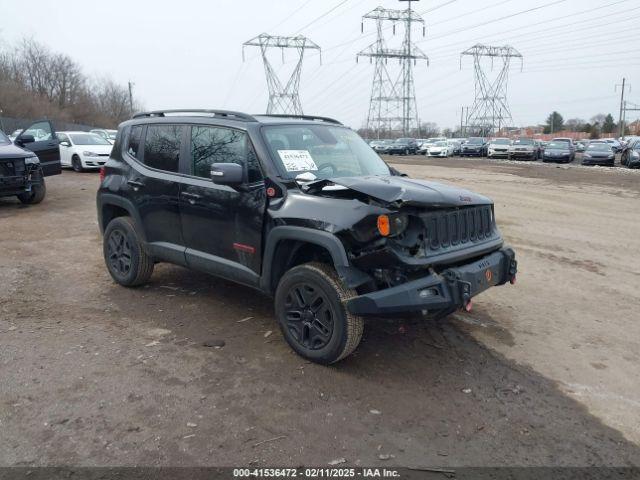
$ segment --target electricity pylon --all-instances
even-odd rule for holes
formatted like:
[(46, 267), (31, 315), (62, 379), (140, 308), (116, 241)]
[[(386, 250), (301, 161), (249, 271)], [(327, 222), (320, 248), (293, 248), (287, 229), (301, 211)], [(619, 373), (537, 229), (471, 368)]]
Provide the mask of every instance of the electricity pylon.
[[(304, 54), (307, 49), (316, 49), (320, 51), (320, 47), (309, 39), (300, 35), (294, 37), (272, 36), (264, 33), (243, 44), (243, 62), (244, 60), (244, 49), (247, 45), (260, 47), (265, 71), (269, 95), (267, 114), (285, 114), (302, 115), (303, 112), (299, 96), (299, 86)], [(281, 48), (284, 63), (284, 48), (292, 48), (297, 50), (298, 60), (285, 86), (281, 82), (276, 72), (268, 59), (268, 51), (273, 48)]]
[[(376, 41), (357, 54), (356, 59), (360, 57), (369, 57), (372, 62), (375, 58), (375, 68), (369, 110), (367, 118), (367, 129), (376, 131), (378, 138), (381, 131), (401, 130), (406, 137), (413, 129), (419, 128), (419, 122), (413, 75), (413, 68), (418, 60), (426, 60), (428, 66), (428, 57), (411, 41), (412, 23), (422, 24), (422, 35), (425, 35), (424, 21), (421, 16), (411, 9), (411, 0), (399, 0), (408, 2), (408, 7), (404, 10), (386, 9), (379, 7), (363, 16), (363, 19), (370, 19), (376, 21), (377, 35)], [(383, 30), (384, 22), (392, 22), (394, 35), (396, 23), (402, 23), (404, 27), (404, 38), (401, 48), (394, 49), (387, 46)], [(399, 74), (394, 78), (388, 66), (388, 59), (398, 59), (401, 66)]]
[[(461, 53), (460, 63), (462, 69), (462, 56), (472, 56), (474, 60), (475, 80), (475, 99), (471, 109), (468, 113), (466, 122), (468, 130), (473, 134), (483, 136), (488, 136), (506, 126), (511, 126), (513, 120), (507, 100), (507, 91), (508, 77), (511, 59), (516, 58), (520, 59), (520, 65), (522, 70), (523, 59), (522, 55), (512, 47), (508, 46), (496, 47), (477, 44)], [(491, 80), (485, 72), (482, 60), (486, 58), (490, 58), (492, 70), (496, 57), (501, 63), (500, 72)]]

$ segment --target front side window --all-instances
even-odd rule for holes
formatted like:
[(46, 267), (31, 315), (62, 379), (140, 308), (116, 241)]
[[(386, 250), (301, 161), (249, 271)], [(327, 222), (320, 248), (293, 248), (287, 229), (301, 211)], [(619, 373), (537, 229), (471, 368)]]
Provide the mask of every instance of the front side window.
[(131, 128), (128, 140), (127, 153), (131, 156), (140, 160), (142, 151), (141, 146), (141, 142), (143, 126), (138, 125), (131, 127)]
[(172, 172), (178, 172), (180, 150), (183, 130), (184, 126), (174, 125), (148, 125), (144, 143), (144, 150), (143, 161), (146, 166), (160, 170)]
[(321, 125), (287, 125), (265, 127), (263, 131), (266, 142), (271, 154), (272, 158), (280, 164), (281, 169), (288, 178), (293, 178), (302, 173), (311, 173), (318, 179), (342, 176), (381, 175), (390, 175), (390, 170), (383, 160), (372, 150), (360, 136), (348, 128), (335, 126)]
[(49, 122), (37, 122), (24, 131), (23, 135), (32, 135), (36, 141), (44, 141), (51, 140), (53, 136)]
[(193, 126), (191, 133), (192, 175), (204, 178), (210, 178), (211, 164), (216, 163), (236, 163), (242, 165), (247, 173), (247, 182), (252, 183), (262, 180), (262, 176), (256, 155), (246, 133), (241, 131), (228, 128), (205, 126)]

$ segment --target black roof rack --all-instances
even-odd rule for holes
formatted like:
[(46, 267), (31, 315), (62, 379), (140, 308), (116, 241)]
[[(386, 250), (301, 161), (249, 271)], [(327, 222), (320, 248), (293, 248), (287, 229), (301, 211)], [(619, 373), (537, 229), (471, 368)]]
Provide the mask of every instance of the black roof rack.
[(202, 114), (209, 114), (213, 116), (252, 122), (257, 122), (257, 120), (251, 115), (239, 112), (223, 110), (201, 109), (175, 109), (171, 110), (160, 110), (135, 113), (132, 118), (157, 117), (164, 117), (168, 114), (175, 114), (182, 113), (187, 114), (191, 113)]
[(340, 121), (327, 117), (318, 116), (312, 115), (304, 115), (282, 114), (263, 114), (262, 116), (274, 117), (285, 118), (296, 118), (298, 119), (322, 121), (340, 125), (344, 125)]

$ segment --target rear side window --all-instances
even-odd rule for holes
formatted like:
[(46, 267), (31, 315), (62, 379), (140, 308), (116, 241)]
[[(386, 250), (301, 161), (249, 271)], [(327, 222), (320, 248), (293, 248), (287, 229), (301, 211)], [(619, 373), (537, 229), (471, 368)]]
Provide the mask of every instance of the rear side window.
[(180, 150), (183, 131), (184, 127), (176, 125), (148, 125), (144, 143), (144, 153), (143, 160), (144, 164), (152, 168), (172, 172), (178, 172)]
[(132, 126), (129, 136), (127, 149), (127, 153), (133, 157), (141, 160), (141, 148), (142, 126)]
[(201, 126), (193, 126), (191, 136), (192, 169), (193, 175), (204, 178), (210, 178), (211, 164), (216, 163), (236, 163), (242, 165), (247, 173), (247, 181), (251, 183), (263, 180), (257, 157), (245, 132), (228, 128)]

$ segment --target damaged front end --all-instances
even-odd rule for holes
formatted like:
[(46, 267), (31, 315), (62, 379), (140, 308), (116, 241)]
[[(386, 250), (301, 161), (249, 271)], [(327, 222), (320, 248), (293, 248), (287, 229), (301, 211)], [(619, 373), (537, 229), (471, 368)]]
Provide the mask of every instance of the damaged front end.
[(472, 297), (492, 286), (515, 281), (517, 264), (513, 250), (503, 247), (503, 240), (495, 220), (493, 204), (489, 199), (474, 193), (430, 182), (424, 182), (395, 176), (375, 177), (341, 178), (312, 182), (301, 188), (305, 193), (320, 197), (356, 200), (362, 206), (357, 209), (362, 217), (348, 228), (334, 232), (343, 243), (352, 266), (364, 275), (358, 275), (360, 284), (354, 285), (360, 295), (348, 302), (347, 307), (352, 313), (360, 315), (373, 315), (420, 312), (436, 317), (445, 315), (459, 308), (469, 307)]
[(43, 178), (39, 161), (37, 156), (30, 156), (22, 158), (0, 158), (0, 196), (4, 196), (17, 195), (31, 192), (32, 186), (42, 184)]

